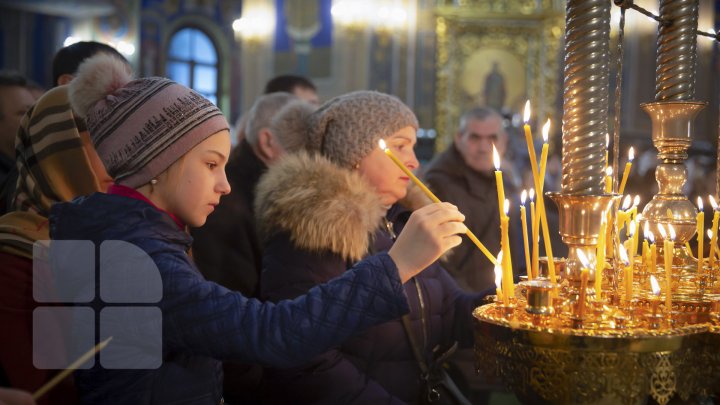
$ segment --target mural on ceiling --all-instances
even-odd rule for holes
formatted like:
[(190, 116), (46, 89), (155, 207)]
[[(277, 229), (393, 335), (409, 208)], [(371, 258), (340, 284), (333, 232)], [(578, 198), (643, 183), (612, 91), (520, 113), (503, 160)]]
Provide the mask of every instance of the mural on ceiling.
[(333, 26), (331, 12), (332, 0), (276, 0), (276, 27), (274, 48), (275, 68), (275, 74), (292, 73), (317, 78), (329, 77), (331, 73), (331, 54)]

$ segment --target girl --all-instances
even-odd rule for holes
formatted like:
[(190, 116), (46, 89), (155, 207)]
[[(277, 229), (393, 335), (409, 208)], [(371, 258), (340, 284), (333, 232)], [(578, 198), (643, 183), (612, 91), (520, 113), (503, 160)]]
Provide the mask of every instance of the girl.
[[(187, 254), (191, 241), (184, 226), (201, 226), (223, 196), (230, 192), (224, 169), (230, 150), (228, 125), (218, 108), (194, 91), (164, 78), (131, 79), (126, 69), (102, 54), (84, 62), (70, 88), (72, 107), (85, 116), (95, 149), (115, 182), (106, 195), (98, 193), (51, 207), (51, 236), (56, 250), (50, 257), (78, 258), (89, 240), (97, 251), (96, 287), (75, 283), (81, 296), (100, 290), (100, 297), (90, 301), (99, 320), (99, 338), (114, 337), (99, 355), (99, 364), (75, 374), (83, 403), (218, 403), (221, 399), (220, 358), (284, 367), (300, 364), (362, 329), (408, 312), (408, 304), (401, 284), (460, 241), (458, 234), (464, 232), (463, 217), (451, 204), (437, 204), (410, 218), (411, 236), (398, 241), (392, 251), (369, 258), (337, 280), (314, 289), (292, 301), (264, 304), (204, 280)], [(106, 306), (106, 301), (121, 302), (129, 295), (139, 297), (137, 302), (150, 303), (160, 309), (162, 319), (135, 316), (143, 308)], [(59, 276), (78, 269), (70, 266), (55, 271)]]
[[(411, 170), (419, 166), (413, 150), (416, 140), (417, 121), (411, 110), (395, 97), (375, 92), (361, 91), (344, 95), (329, 101), (305, 119), (313, 156), (299, 155), (287, 158), (269, 170), (258, 186), (256, 208), (261, 234), (265, 234), (264, 267), (261, 284), (261, 297), (275, 301), (297, 297), (316, 285), (344, 275), (346, 268), (364, 257), (393, 249), (406, 233), (410, 211), (397, 203), (405, 198), (410, 180), (377, 145), (382, 138), (395, 155)], [(405, 321), (399, 317), (349, 338), (338, 347), (324, 353), (298, 368), (268, 370), (264, 396), (270, 403), (417, 403), (427, 392), (420, 382), (438, 375), (425, 375), (423, 369), (441, 366), (434, 356), (447, 357), (455, 340), (468, 348), (472, 341), (471, 313), (486, 294), (465, 295), (445, 270), (437, 264), (433, 264), (404, 287), (412, 310)], [(412, 345), (417, 346), (423, 366), (419, 365)]]

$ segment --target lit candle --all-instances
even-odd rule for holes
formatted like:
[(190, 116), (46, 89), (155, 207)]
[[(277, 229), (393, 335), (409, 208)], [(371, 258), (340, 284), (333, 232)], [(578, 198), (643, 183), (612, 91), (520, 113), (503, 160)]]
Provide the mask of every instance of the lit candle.
[(709, 195), (708, 198), (712, 207), (713, 211), (713, 218), (711, 228), (710, 246), (709, 263), (710, 269), (714, 268), (715, 262), (715, 254), (717, 238), (718, 226), (718, 221), (720, 218), (720, 212), (718, 209), (718, 205), (712, 195)]
[(536, 211), (534, 198), (535, 194), (534, 188), (531, 188), (529, 192), (530, 203), (531, 219), (532, 252), (532, 271), (534, 277), (539, 277), (539, 234), (538, 227), (536, 224)]
[(632, 166), (632, 162), (634, 158), (634, 148), (630, 147), (628, 154), (629, 159), (625, 166), (623, 173), (622, 180), (620, 186), (618, 190), (618, 193), (622, 195), (624, 192), (625, 186)]
[(540, 183), (539, 194), (543, 195), (542, 194), (544, 189), (544, 183), (546, 171), (546, 167), (548, 156), (549, 146), (548, 142), (549, 132), (551, 122), (549, 118), (542, 127), (543, 144), (541, 152), (540, 169)]
[[(609, 167), (609, 153), (610, 141), (609, 134), (606, 134), (606, 142), (605, 161), (605, 166), (606, 168)], [(612, 187), (611, 185), (611, 191), (609, 192), (612, 192)]]
[(509, 218), (507, 214), (509, 211), (509, 201), (505, 200), (503, 205), (504, 209), (503, 215), (501, 218), (501, 246), (503, 254), (503, 259), (501, 263), (503, 270), (503, 291), (510, 296), (514, 296), (514, 288), (511, 255), (509, 241)]
[(712, 230), (708, 229), (707, 232), (708, 239), (711, 241), (710, 253), (709, 258), (709, 268), (712, 269), (714, 264), (714, 257), (713, 257), (715, 254), (714, 250), (715, 250), (712, 245), (712, 242), (715, 236)]
[(531, 129), (529, 124), (529, 120), (531, 115), (530, 100), (527, 100), (525, 105), (524, 112), (524, 132), (529, 155), (531, 166), (531, 170), (535, 186), (538, 192), (538, 196), (542, 196), (542, 191), (538, 186), (539, 182), (539, 178), (537, 160), (532, 137)]
[(502, 171), (500, 169), (501, 164), (499, 155), (496, 148), (493, 143), (493, 161), (495, 169), (496, 188), (497, 192), (498, 206), (500, 218), (502, 218), (506, 215), (504, 214), (503, 209), (505, 199), (503, 179)]
[(650, 243), (649, 248), (650, 253), (649, 266), (649, 270), (651, 274), (656, 274), (657, 252), (654, 234), (650, 231), (646, 232), (646, 236)]
[(529, 281), (533, 279), (533, 275), (531, 267), (530, 258), (527, 227), (526, 210), (525, 204), (527, 197), (527, 191), (523, 190), (521, 194), (521, 203), (520, 210), (522, 230), (523, 239), (525, 256), (526, 266)]
[(605, 242), (607, 222), (604, 217), (601, 222), (600, 231), (598, 237), (598, 243), (596, 249), (596, 263), (594, 284), (595, 288), (596, 300), (600, 300), (601, 292), (602, 274), (604, 270), (606, 250)]
[[(441, 201), (402, 163), (392, 152), (387, 146), (384, 140), (380, 138), (379, 142), (379, 146), (392, 161), (434, 202), (435, 203), (440, 203)], [(466, 234), (476, 246), (493, 264), (497, 264), (496, 259), (479, 240), (469, 228), (466, 233)]]
[(611, 195), (613, 186), (612, 167), (606, 167), (605, 189), (606, 194), (607, 193)]
[(622, 203), (621, 208), (617, 213), (617, 235), (618, 239), (621, 231), (626, 224), (628, 220), (629, 216), (628, 211), (630, 209), (632, 201), (632, 197), (628, 195), (624, 198)]
[[(509, 306), (509, 297), (505, 294), (503, 294), (502, 287), (503, 276), (503, 272), (502, 267), (497, 263), (494, 267), (495, 276), (496, 292), (498, 302), (502, 301), (505, 307)], [(502, 262), (502, 250), (497, 257), (497, 262), (499, 263)]]
[(698, 263), (697, 274), (700, 275), (703, 273), (704, 241), (704, 209), (702, 199), (699, 195), (697, 198), (698, 207), (699, 211), (696, 217), (696, 224), (698, 247), (698, 252), (697, 257)]
[(577, 314), (580, 319), (584, 318), (585, 303), (586, 299), (588, 279), (589, 275), (589, 270), (591, 267), (590, 261), (585, 254), (581, 249), (577, 249), (576, 254), (581, 264), (581, 280), (578, 301)]
[(629, 304), (632, 299), (632, 271), (629, 265), (629, 261), (626, 249), (623, 245), (619, 245), (619, 255), (620, 259), (624, 266), (624, 274), (625, 296), (625, 301)]
[(650, 281), (652, 292), (651, 304), (652, 308), (652, 315), (654, 319), (656, 317), (660, 294), (661, 292), (659, 284), (657, 280), (654, 275), (650, 275)]
[(669, 316), (672, 308), (672, 291), (671, 287), (672, 277), (672, 265), (675, 233), (672, 225), (668, 225), (670, 232), (666, 232), (662, 224), (658, 224), (658, 230), (663, 238), (665, 274), (666, 282), (666, 301), (665, 305)]

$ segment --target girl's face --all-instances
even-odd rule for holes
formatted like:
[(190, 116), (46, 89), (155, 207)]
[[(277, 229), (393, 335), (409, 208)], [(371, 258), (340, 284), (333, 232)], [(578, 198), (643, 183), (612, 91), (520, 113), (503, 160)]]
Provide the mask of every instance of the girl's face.
[(229, 133), (226, 129), (209, 137), (197, 145), (172, 165), (162, 174), (157, 178), (158, 182), (153, 186), (150, 198), (156, 206), (175, 215), (190, 227), (201, 227), (206, 221), (208, 215), (213, 212), (220, 201), (220, 197), (229, 193), (231, 189), (226, 177), (225, 169), (231, 146)]
[[(375, 189), (384, 205), (391, 205), (404, 198), (407, 192), (409, 177), (377, 146), (372, 152), (361, 160), (359, 166), (359, 171), (371, 184)], [(414, 152), (414, 147), (416, 143), (416, 131), (412, 126), (407, 126), (384, 139), (388, 147), (398, 159), (402, 162), (411, 170), (417, 169), (419, 165)]]

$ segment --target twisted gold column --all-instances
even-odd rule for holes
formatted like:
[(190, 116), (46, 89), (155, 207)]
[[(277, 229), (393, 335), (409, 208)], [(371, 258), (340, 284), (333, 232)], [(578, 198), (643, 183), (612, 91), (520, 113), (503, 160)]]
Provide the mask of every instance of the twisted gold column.
[(696, 32), (698, 24), (698, 0), (660, 0), (660, 16), (666, 23), (660, 25), (657, 42), (656, 79), (656, 101), (677, 101), (692, 100), (695, 93), (695, 76), (697, 61), (696, 42)]
[(609, 64), (610, 0), (568, 0), (566, 10), (566, 20), (563, 123), (562, 192), (568, 194), (597, 195), (604, 194), (604, 167), (606, 137), (608, 133)]

